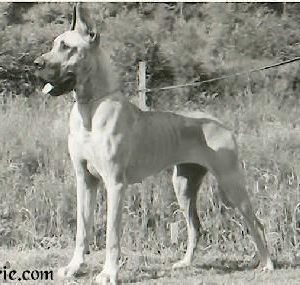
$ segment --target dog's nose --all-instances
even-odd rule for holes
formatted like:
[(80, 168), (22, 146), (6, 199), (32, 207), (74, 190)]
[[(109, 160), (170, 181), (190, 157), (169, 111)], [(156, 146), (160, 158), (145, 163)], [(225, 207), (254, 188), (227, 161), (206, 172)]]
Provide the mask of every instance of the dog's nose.
[(34, 63), (36, 67), (40, 69), (44, 67), (45, 65), (45, 61), (43, 57), (42, 56), (38, 57), (37, 59), (35, 59)]

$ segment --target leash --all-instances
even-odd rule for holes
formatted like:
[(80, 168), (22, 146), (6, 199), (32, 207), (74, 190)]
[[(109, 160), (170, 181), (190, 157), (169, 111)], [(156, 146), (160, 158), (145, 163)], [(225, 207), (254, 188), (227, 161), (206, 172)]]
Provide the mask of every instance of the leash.
[(265, 66), (258, 68), (249, 70), (227, 75), (222, 76), (206, 80), (200, 81), (194, 81), (190, 83), (163, 87), (150, 89), (147, 88), (143, 90), (139, 90), (139, 92), (143, 92), (142, 91), (150, 93), (151, 92), (162, 91), (176, 89), (178, 88), (191, 87), (199, 86), (206, 83), (210, 83), (215, 81), (222, 80), (230, 78), (244, 75), (249, 74), (251, 73), (265, 70), (280, 66), (295, 62), (300, 60), (300, 56), (292, 59), (291, 59), (277, 63), (271, 65)]

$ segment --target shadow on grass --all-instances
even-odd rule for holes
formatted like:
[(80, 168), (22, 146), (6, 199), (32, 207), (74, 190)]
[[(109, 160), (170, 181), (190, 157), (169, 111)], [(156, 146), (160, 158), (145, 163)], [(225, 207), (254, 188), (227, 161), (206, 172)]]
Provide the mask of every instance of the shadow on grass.
[[(259, 271), (259, 261), (255, 261), (255, 260), (249, 262), (245, 262), (245, 261), (241, 259), (239, 260), (231, 260), (227, 259), (223, 258), (225, 259), (219, 259), (209, 262), (204, 263), (206, 264), (195, 265), (196, 267), (197, 268), (205, 270), (209, 270), (213, 269), (219, 271), (223, 273), (229, 273), (247, 271), (258, 269)], [(300, 264), (299, 263), (295, 264), (289, 261), (281, 261), (273, 260), (274, 267), (275, 271), (277, 269), (300, 268)]]
[[(176, 278), (182, 276), (190, 277), (194, 277), (202, 274), (206, 271), (214, 270), (216, 274), (227, 274), (236, 272), (251, 271), (257, 268), (258, 263), (254, 261), (246, 262), (242, 259), (238, 260), (220, 259), (218, 259), (207, 262), (200, 264), (196, 264), (191, 267), (173, 270), (170, 264), (166, 265), (162, 263), (158, 264), (152, 264), (148, 266), (141, 265), (137, 268), (127, 268), (121, 269), (119, 279), (121, 282), (121, 284), (143, 282), (154, 280), (158, 280), (162, 278)], [(299, 268), (300, 264), (293, 264), (287, 261), (274, 261), (275, 270), (278, 269)], [(91, 268), (90, 272), (77, 277), (81, 279), (91, 278), (92, 279), (100, 273), (99, 267), (102, 268), (102, 265)]]

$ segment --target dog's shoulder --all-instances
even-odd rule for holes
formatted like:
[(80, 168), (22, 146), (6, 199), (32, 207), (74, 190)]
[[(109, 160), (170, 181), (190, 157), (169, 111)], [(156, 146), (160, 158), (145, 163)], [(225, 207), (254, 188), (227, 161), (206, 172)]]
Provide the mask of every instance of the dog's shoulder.
[(134, 124), (138, 119), (140, 115), (140, 111), (138, 107), (128, 101), (125, 97), (121, 95), (116, 94), (114, 95), (105, 97), (97, 107), (95, 111), (93, 120), (99, 125), (104, 125), (108, 122), (110, 122), (111, 126), (115, 124), (122, 125), (126, 124), (129, 125)]
[(141, 111), (140, 110), (136, 105), (129, 101), (127, 97), (122, 94), (121, 92), (118, 92), (114, 94), (106, 97), (103, 99), (101, 104), (106, 108), (116, 108), (123, 112), (127, 112), (131, 113), (133, 112), (137, 113)]

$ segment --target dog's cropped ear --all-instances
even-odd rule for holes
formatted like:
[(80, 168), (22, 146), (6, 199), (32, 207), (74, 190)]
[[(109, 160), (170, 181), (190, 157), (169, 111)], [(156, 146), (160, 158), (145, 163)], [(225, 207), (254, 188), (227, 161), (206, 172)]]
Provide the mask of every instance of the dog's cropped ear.
[(100, 36), (97, 30), (90, 17), (87, 9), (83, 7), (83, 4), (79, 2), (74, 6), (72, 23), (71, 26), (71, 30), (75, 30), (79, 32), (82, 36), (87, 37), (88, 41), (91, 42), (99, 42), (100, 38)]

